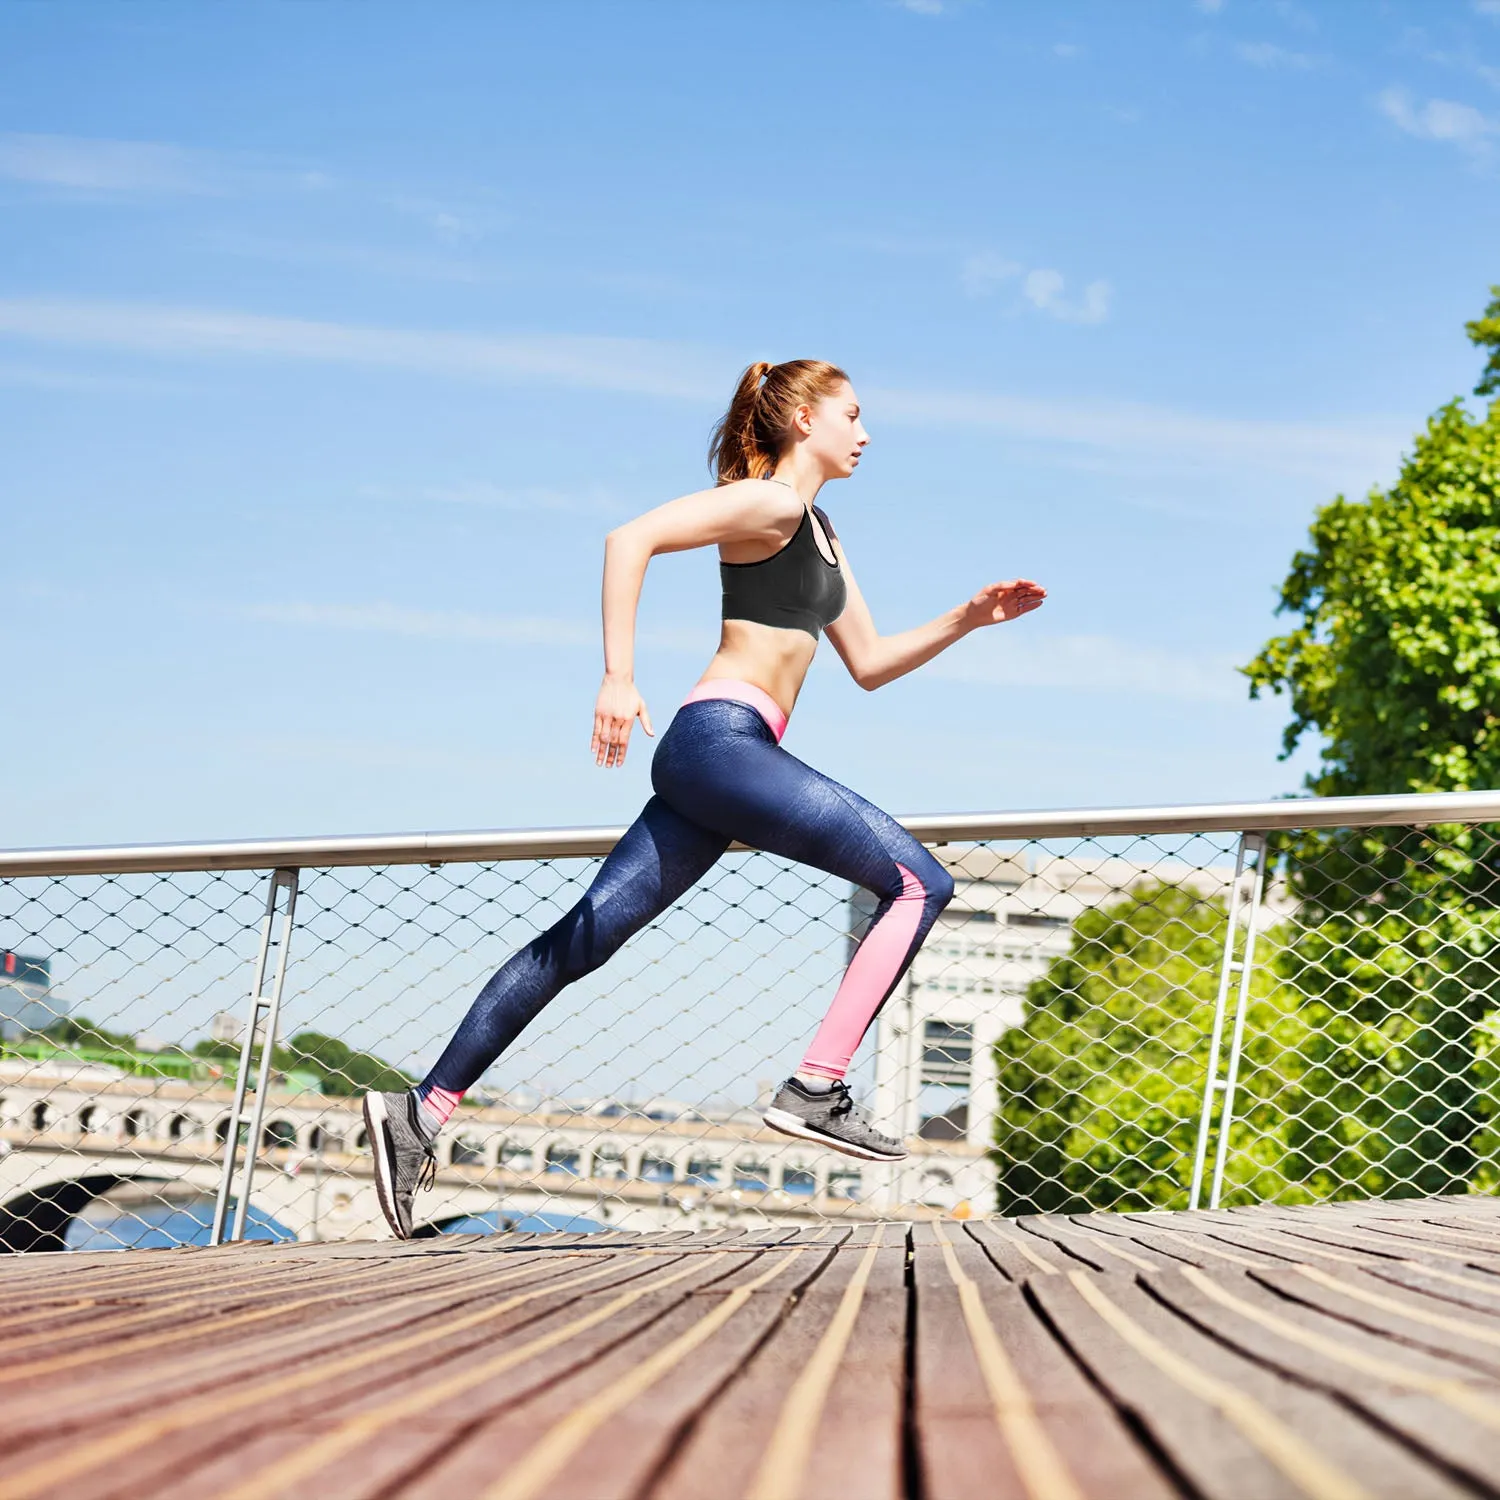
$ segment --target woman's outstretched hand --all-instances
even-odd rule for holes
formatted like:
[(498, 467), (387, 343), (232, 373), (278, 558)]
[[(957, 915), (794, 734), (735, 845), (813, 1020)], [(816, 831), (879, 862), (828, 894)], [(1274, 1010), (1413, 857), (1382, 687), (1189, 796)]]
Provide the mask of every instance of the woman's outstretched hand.
[(1039, 608), (1046, 598), (1046, 590), (1032, 580), (1018, 579), (992, 584), (979, 591), (965, 607), (965, 626), (970, 629), (1011, 620)]
[(597, 697), (591, 749), (599, 766), (612, 768), (623, 764), (629, 737), (636, 718), (640, 718), (644, 731), (654, 738), (649, 713), (633, 681), (612, 678), (606, 675)]

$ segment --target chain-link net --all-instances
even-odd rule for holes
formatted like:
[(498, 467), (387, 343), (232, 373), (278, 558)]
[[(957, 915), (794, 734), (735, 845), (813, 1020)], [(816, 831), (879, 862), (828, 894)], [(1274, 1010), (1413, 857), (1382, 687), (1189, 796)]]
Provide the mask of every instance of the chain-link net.
[[(766, 1131), (759, 1112), (810, 1041), (873, 903), (845, 883), (762, 854), (736, 853), (597, 973), (565, 991), (467, 1098), (440, 1140), (437, 1182), (415, 1205), (422, 1230), (700, 1228), (733, 1222), (1187, 1207), (1195, 1174), (1227, 1204), (1496, 1189), (1500, 1151), (1494, 1127), (1498, 852), (1488, 827), (1283, 833), (1236, 875), (1237, 834), (1183, 834), (938, 846), (958, 892), (862, 1047), (850, 1082), (882, 1128), (907, 1139), (909, 1159), (892, 1165), (854, 1161)], [(0, 1247), (16, 1252), (206, 1242), (232, 1123), (270, 873), (207, 871), (159, 875), (21, 876), (0, 883)], [(597, 858), (300, 870), (284, 992), (258, 1140), (247, 1234), (323, 1240), (384, 1234), (358, 1102), (364, 1090), (403, 1088), (426, 1071), (489, 973), (579, 900)]]

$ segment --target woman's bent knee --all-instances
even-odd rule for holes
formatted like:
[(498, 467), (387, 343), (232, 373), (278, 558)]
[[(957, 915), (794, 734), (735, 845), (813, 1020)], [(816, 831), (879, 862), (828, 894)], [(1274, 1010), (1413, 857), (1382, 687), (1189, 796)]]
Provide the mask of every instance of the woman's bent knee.
[(909, 874), (920, 886), (923, 903), (934, 915), (948, 905), (955, 893), (955, 883), (951, 874), (926, 847), (913, 840), (905, 848), (895, 853), (894, 857), (898, 871), (903, 872), (901, 894), (915, 896), (904, 874)]

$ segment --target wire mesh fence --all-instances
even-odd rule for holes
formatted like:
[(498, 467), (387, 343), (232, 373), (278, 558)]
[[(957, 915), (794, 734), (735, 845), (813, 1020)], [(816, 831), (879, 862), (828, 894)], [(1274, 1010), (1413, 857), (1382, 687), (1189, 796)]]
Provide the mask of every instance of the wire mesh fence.
[[(564, 992), (468, 1097), (440, 1141), (437, 1185), (416, 1200), (422, 1230), (697, 1228), (736, 1222), (1080, 1211), (1494, 1190), (1500, 1177), (1496, 1071), (1500, 799), (1439, 797), (911, 822), (955, 875), (957, 894), (863, 1045), (850, 1083), (910, 1154), (899, 1164), (857, 1162), (766, 1131), (759, 1110), (805, 1048), (873, 909), (864, 891), (754, 851), (732, 851), (688, 896), (596, 973)], [(402, 1088), (422, 1075), (491, 971), (578, 901), (610, 840), (608, 833), (404, 841), (0, 855), (0, 1247), (13, 1252), (207, 1242), (217, 1227), (263, 1238), (339, 1239), (383, 1234), (358, 1101), (367, 1088)]]

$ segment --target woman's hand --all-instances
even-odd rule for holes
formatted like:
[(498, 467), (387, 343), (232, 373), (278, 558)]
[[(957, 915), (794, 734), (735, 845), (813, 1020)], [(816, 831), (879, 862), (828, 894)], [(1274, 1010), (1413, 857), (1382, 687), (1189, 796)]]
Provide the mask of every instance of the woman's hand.
[(1018, 579), (992, 584), (979, 591), (964, 608), (964, 626), (969, 630), (1014, 619), (1041, 606), (1046, 597), (1046, 590), (1032, 580)]
[(632, 680), (612, 677), (606, 674), (597, 698), (591, 749), (599, 766), (612, 768), (623, 764), (629, 737), (636, 717), (640, 718), (644, 731), (650, 736), (655, 737), (648, 711)]

